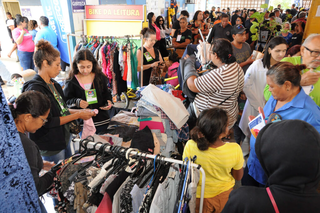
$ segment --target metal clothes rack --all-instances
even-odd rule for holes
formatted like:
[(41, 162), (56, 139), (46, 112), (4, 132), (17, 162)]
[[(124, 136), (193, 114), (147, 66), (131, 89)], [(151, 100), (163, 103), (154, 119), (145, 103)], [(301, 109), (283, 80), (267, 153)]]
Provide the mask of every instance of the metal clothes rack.
[[(100, 147), (104, 146), (104, 151), (109, 152), (111, 147), (117, 147), (121, 148), (118, 146), (113, 146), (108, 144), (104, 144), (100, 142), (92, 142), (88, 141), (90, 142), (85, 142), (85, 144), (82, 144), (81, 147), (85, 146), (85, 148), (97, 150), (97, 151), (100, 150)], [(202, 213), (203, 209), (204, 190), (205, 188), (205, 173), (204, 169), (197, 164), (191, 163), (191, 166), (199, 169), (202, 174), (202, 183), (201, 188), (200, 203), (199, 212)], [(130, 155), (142, 156), (147, 158), (154, 159), (158, 156), (155, 155), (149, 154), (144, 153), (146, 152), (136, 151), (136, 149), (130, 148), (126, 148), (122, 147), (124, 151), (123, 154), (127, 157)], [(165, 157), (161, 157), (161, 160), (168, 162), (175, 163), (182, 165), (184, 164), (183, 161)]]
[[(108, 36), (108, 38), (121, 39), (136, 39), (141, 40), (141, 69), (140, 73), (141, 77), (141, 88), (143, 85), (143, 35), (127, 35), (123, 36)], [(67, 41), (69, 56), (70, 64), (72, 63), (72, 59), (70, 45), (69, 36), (79, 37), (84, 38), (82, 37), (87, 35), (85, 35), (67, 34)], [(101, 37), (99, 36), (88, 36), (91, 37)]]

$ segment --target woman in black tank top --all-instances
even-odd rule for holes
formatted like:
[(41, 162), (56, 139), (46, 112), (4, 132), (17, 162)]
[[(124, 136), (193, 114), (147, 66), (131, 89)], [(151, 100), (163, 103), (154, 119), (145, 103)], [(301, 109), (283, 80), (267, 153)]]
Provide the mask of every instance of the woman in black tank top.
[[(166, 66), (165, 65), (158, 49), (154, 47), (155, 41), (156, 43), (156, 34), (153, 30), (146, 28), (145, 28), (140, 32), (143, 36), (145, 41), (143, 47), (143, 85), (140, 86), (147, 86), (149, 83), (150, 78), (152, 70), (155, 67), (163, 68)], [(141, 72), (141, 48), (139, 48), (137, 52), (138, 66), (138, 71)], [(141, 80), (141, 73), (139, 76)]]

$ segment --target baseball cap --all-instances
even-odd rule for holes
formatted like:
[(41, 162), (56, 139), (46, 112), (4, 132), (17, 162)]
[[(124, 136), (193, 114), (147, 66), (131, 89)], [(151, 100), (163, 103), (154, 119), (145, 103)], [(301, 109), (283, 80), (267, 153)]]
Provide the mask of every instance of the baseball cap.
[(239, 24), (238, 24), (234, 26), (233, 27), (231, 31), (232, 35), (235, 34), (239, 34), (243, 33), (246, 29), (243, 25)]

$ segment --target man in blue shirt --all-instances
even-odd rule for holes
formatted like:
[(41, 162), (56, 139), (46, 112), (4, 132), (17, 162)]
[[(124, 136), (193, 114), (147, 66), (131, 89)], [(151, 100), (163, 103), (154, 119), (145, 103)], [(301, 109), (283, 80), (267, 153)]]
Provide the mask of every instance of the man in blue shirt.
[(49, 20), (46, 16), (41, 16), (40, 19), (40, 27), (41, 29), (37, 34), (34, 41), (36, 45), (38, 41), (42, 39), (46, 40), (50, 42), (52, 46), (58, 50), (58, 41), (56, 33), (49, 27), (48, 28)]

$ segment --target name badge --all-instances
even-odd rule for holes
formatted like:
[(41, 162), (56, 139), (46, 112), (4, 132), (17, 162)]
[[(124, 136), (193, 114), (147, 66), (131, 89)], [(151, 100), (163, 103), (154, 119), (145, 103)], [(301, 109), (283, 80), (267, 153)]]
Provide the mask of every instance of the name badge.
[(144, 55), (148, 63), (149, 62), (153, 60), (153, 59), (149, 52), (145, 52)]
[(93, 104), (98, 103), (96, 92), (96, 90), (94, 89), (89, 89), (91, 90), (86, 90), (85, 92), (86, 96), (86, 100), (88, 103), (89, 104)]
[(176, 41), (179, 42), (181, 39), (182, 35), (177, 35), (177, 37)]

